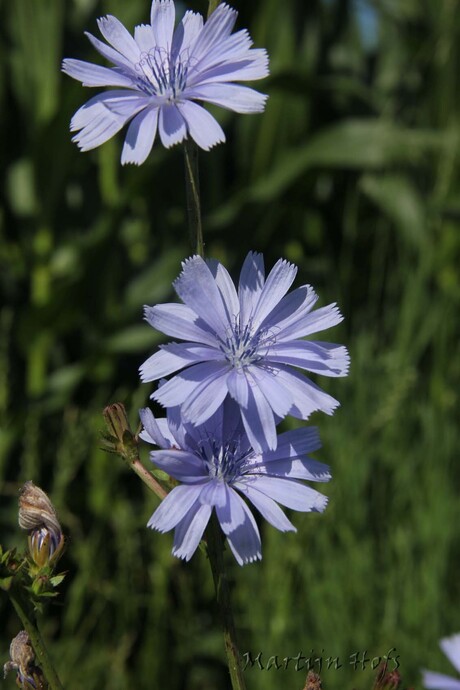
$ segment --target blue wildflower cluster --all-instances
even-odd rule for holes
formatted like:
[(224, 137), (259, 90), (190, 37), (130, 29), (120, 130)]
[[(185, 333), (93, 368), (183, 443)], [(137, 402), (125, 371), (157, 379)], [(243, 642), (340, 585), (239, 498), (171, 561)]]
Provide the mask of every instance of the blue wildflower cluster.
[[(148, 525), (163, 532), (175, 529), (173, 554), (189, 561), (199, 542), (214, 509), (237, 563), (243, 564), (262, 558), (259, 530), (245, 500), (251, 502), (267, 521), (282, 531), (296, 530), (277, 504), (299, 511), (323, 511), (328, 499), (301, 481), (328, 482), (329, 468), (308, 456), (321, 446), (316, 428), (305, 428), (277, 435), (277, 424), (288, 415), (305, 421), (315, 410), (331, 414), (339, 403), (305, 376), (302, 371), (334, 377), (347, 375), (349, 359), (346, 347), (304, 338), (338, 324), (343, 319), (335, 304), (313, 310), (317, 296), (310, 286), (301, 286), (288, 294), (297, 272), (296, 266), (280, 259), (265, 279), (263, 256), (250, 252), (243, 265), (237, 289), (221, 263), (194, 256), (185, 261), (174, 287), (182, 303), (146, 307), (145, 318), (153, 328), (181, 341), (164, 345), (140, 367), (143, 382), (161, 381), (152, 397), (168, 411), (166, 419), (155, 419), (149, 409), (140, 412), (144, 427), (141, 437), (161, 449), (151, 452), (151, 461), (181, 483), (169, 493), (152, 517)], [(91, 87), (116, 87), (92, 98), (76, 112), (71, 122), (75, 142), (85, 151), (98, 147), (129, 123), (121, 157), (122, 163), (142, 164), (151, 151), (157, 132), (164, 146), (169, 147), (189, 138), (206, 151), (226, 138), (215, 118), (196, 101), (214, 104), (241, 113), (256, 113), (264, 110), (266, 95), (233, 82), (257, 80), (268, 75), (268, 56), (264, 49), (254, 49), (246, 29), (232, 33), (238, 13), (222, 2), (204, 23), (202, 16), (188, 10), (176, 28), (174, 0), (152, 0), (150, 24), (135, 27), (134, 36), (111, 14), (98, 20), (99, 29), (107, 44), (87, 33), (90, 42), (113, 66), (105, 67), (73, 59), (64, 59), (63, 72)]]
[(144, 429), (140, 437), (162, 449), (151, 452), (151, 461), (181, 483), (171, 491), (152, 516), (149, 526), (163, 532), (175, 528), (173, 554), (188, 561), (197, 547), (214, 508), (232, 552), (240, 565), (261, 559), (261, 541), (257, 524), (243, 497), (253, 504), (267, 521), (281, 531), (296, 531), (278, 504), (297, 511), (323, 511), (328, 500), (321, 493), (304, 484), (302, 480), (324, 482), (330, 479), (329, 467), (308, 457), (321, 446), (317, 429), (305, 427), (277, 435), (277, 424), (288, 414), (304, 421), (317, 409), (331, 415), (339, 403), (297, 370), (336, 377), (347, 375), (349, 359), (346, 347), (303, 338), (337, 324), (343, 319), (335, 304), (314, 310), (317, 294), (310, 286), (302, 286), (288, 293), (297, 272), (296, 266), (280, 259), (265, 279), (263, 256), (250, 252), (243, 265), (237, 290), (222, 263), (194, 256), (186, 261), (174, 287), (183, 304), (165, 304), (145, 308), (145, 318), (155, 329), (186, 342), (165, 344), (140, 367), (141, 379), (146, 382), (160, 380), (160, 385), (152, 397), (168, 409), (166, 419), (155, 419), (150, 410), (142, 410), (141, 415)]

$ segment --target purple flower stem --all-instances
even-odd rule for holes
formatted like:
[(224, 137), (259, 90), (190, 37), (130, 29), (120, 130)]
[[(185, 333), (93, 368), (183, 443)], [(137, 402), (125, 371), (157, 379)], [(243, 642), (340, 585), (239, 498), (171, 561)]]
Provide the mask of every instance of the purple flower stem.
[(19, 597), (12, 587), (8, 592), (10, 600), (22, 624), (28, 635), (36, 656), (36, 660), (43, 672), (48, 683), (49, 690), (63, 690), (63, 687), (47, 651), (39, 631), (35, 623), (28, 614)]
[(232, 686), (233, 690), (247, 690), (241, 664), (241, 658), (238, 650), (235, 627), (231, 603), (230, 589), (225, 567), (223, 554), (224, 550), (224, 541), (222, 532), (216, 516), (215, 511), (210, 520), (206, 533), (207, 550), (213, 577), (216, 594), (216, 598), (223, 628), (225, 648)]
[(192, 249), (195, 253), (203, 257), (204, 255), (204, 248), (201, 215), (201, 208), (199, 186), (198, 148), (194, 141), (189, 138), (184, 141), (185, 169), (186, 187), (187, 210), (190, 238)]

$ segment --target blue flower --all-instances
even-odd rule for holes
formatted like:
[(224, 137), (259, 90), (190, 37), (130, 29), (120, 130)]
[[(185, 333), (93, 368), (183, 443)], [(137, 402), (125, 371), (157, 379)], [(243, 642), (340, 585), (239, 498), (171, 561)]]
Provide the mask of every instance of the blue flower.
[(149, 453), (152, 462), (180, 482), (165, 498), (149, 520), (148, 526), (161, 532), (175, 529), (172, 554), (188, 561), (195, 552), (214, 508), (231, 550), (240, 566), (261, 558), (261, 541), (257, 524), (243, 497), (253, 504), (267, 521), (281, 531), (297, 531), (277, 503), (302, 512), (323, 512), (328, 498), (298, 480), (324, 482), (330, 479), (329, 467), (306, 456), (321, 446), (316, 428), (302, 428), (279, 435), (277, 450), (259, 453), (253, 450), (242, 425), (238, 409), (234, 401), (228, 400), (204, 425), (196, 426), (182, 422), (179, 408), (169, 408), (166, 419), (155, 419), (150, 409), (141, 410), (140, 414), (144, 428), (140, 435), (142, 439), (163, 449)]
[[(460, 679), (453, 678), (443, 674), (425, 670), (423, 673), (423, 677), (422, 681), (424, 686), (429, 690), (460, 690)], [(460, 632), (450, 637), (441, 639), (440, 644), (441, 649), (458, 672), (460, 672)]]
[(142, 381), (153, 381), (183, 369), (151, 396), (165, 407), (180, 406), (184, 420), (196, 425), (204, 423), (230, 395), (239, 405), (245, 430), (255, 451), (277, 448), (276, 423), (289, 414), (300, 419), (307, 419), (316, 409), (331, 414), (339, 403), (295, 369), (298, 368), (332, 377), (347, 375), (349, 359), (346, 347), (302, 338), (338, 324), (343, 318), (334, 303), (313, 311), (317, 296), (309, 285), (302, 286), (287, 294), (298, 268), (284, 260), (279, 260), (265, 280), (263, 258), (260, 254), (249, 253), (243, 265), (237, 291), (226, 269), (218, 261), (206, 261), (196, 255), (184, 262), (182, 272), (173, 285), (184, 304), (165, 304), (145, 308), (145, 317), (149, 324), (170, 336), (188, 341), (164, 345), (140, 367)]
[(93, 46), (115, 66), (105, 67), (74, 59), (64, 59), (62, 71), (90, 87), (118, 87), (93, 97), (76, 112), (71, 122), (71, 130), (79, 133), (72, 138), (84, 152), (104, 143), (129, 122), (121, 159), (122, 163), (142, 164), (150, 153), (157, 131), (164, 146), (169, 147), (182, 141), (189, 136), (205, 151), (226, 139), (220, 126), (211, 114), (194, 101), (198, 100), (211, 103), (241, 113), (263, 112), (266, 99), (264, 94), (231, 82), (257, 80), (268, 75), (268, 59), (265, 49), (251, 49), (252, 42), (246, 29), (231, 35), (238, 12), (221, 3), (204, 24), (201, 15), (188, 11), (174, 31), (175, 9), (173, 0), (153, 0), (151, 8), (151, 24), (136, 26), (133, 38), (120, 21), (110, 15), (98, 19), (99, 30), (110, 46), (86, 33)]

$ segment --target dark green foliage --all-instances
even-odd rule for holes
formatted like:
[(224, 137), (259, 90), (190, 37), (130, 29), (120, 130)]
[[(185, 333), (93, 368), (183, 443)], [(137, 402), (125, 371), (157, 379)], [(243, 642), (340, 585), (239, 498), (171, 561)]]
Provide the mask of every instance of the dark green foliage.
[[(269, 656), (338, 656), (344, 667), (323, 672), (325, 690), (372, 687), (372, 671), (353, 670), (348, 655), (366, 650), (371, 659), (397, 647), (404, 685), (420, 687), (419, 667), (450, 671), (436, 644), (440, 637), (460, 630), (460, 528), (458, 446), (460, 259), (459, 113), (460, 17), (456, 0), (374, 0), (379, 36), (366, 42), (356, 19), (366, 0), (238, 1), (239, 27), (248, 26), (257, 46), (270, 50), (272, 74), (259, 88), (271, 94), (265, 115), (250, 117), (217, 112), (229, 142), (200, 157), (206, 250), (236, 272), (249, 248), (264, 251), (268, 267), (281, 255), (299, 265), (298, 285), (309, 281), (319, 290), (322, 305), (337, 299), (347, 320), (327, 337), (349, 345), (353, 362), (349, 379), (327, 381), (327, 387), (343, 404), (333, 418), (317, 417), (325, 447), (315, 456), (333, 467), (326, 514), (293, 516), (299, 533), (285, 535), (263, 525), (263, 562), (240, 569), (229, 557), (242, 650)], [(83, 154), (69, 141), (68, 122), (75, 109), (94, 93), (59, 73), (62, 56), (102, 62), (83, 36), (84, 29), (96, 33), (95, 17), (111, 12), (131, 27), (149, 18), (148, 0), (9, 0), (0, 5), (0, 125), (2, 130), (0, 202), (0, 514), (2, 547), (25, 546), (17, 526), (17, 488), (29, 478), (49, 493), (69, 541), (59, 568), (68, 572), (60, 597), (47, 608), (42, 627), (66, 690), (225, 689), (227, 677), (209, 567), (201, 551), (186, 565), (170, 556), (171, 535), (159, 535), (144, 528), (158, 502), (120, 460), (99, 450), (103, 407), (119, 400), (125, 404), (133, 427), (153, 388), (138, 382), (137, 370), (162, 337), (142, 322), (142, 305), (172, 300), (171, 282), (188, 252), (182, 150), (164, 151), (158, 143), (142, 168), (120, 168), (121, 135), (94, 152)], [(247, 670), (250, 690), (301, 689), (306, 677), (291, 666), (286, 670)], [(20, 627), (4, 595), (0, 597), (0, 662)], [(206, 14), (206, 1), (191, 4)]]

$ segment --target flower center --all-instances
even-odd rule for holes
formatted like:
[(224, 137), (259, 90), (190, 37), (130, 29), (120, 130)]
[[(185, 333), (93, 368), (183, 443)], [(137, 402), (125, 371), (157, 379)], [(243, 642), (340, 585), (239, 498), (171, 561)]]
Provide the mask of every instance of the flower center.
[(200, 452), (207, 466), (210, 477), (226, 483), (230, 483), (242, 476), (241, 468), (247, 457), (248, 452), (244, 452), (238, 439), (229, 442), (223, 445), (216, 442), (211, 439), (209, 439), (200, 443)]
[(251, 322), (243, 325), (240, 322), (239, 316), (237, 316), (233, 325), (226, 335), (225, 340), (221, 340), (220, 348), (229, 364), (236, 369), (240, 369), (253, 363), (261, 360), (267, 356), (270, 346), (273, 342), (273, 336), (267, 331), (253, 331)]
[(171, 102), (177, 99), (186, 86), (187, 82), (187, 77), (190, 66), (190, 59), (187, 51), (184, 51), (174, 58), (163, 48), (155, 47), (147, 53), (143, 53), (139, 62), (136, 66), (136, 70), (139, 74), (138, 79), (138, 87), (149, 95), (162, 96)]

